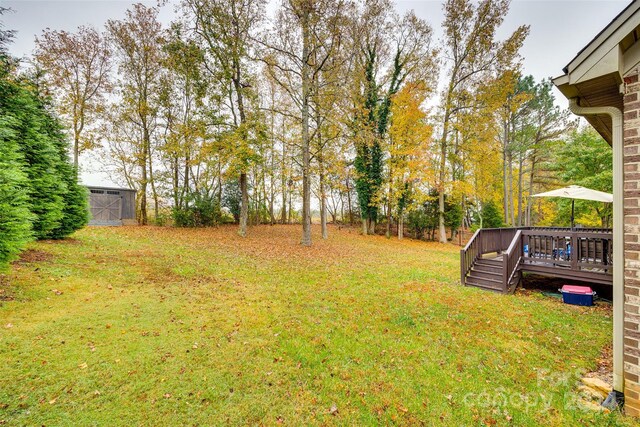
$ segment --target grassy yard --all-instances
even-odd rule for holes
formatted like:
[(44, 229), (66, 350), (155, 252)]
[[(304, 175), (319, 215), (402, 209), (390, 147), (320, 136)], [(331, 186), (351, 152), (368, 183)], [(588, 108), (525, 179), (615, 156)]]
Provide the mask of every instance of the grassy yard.
[(505, 296), (459, 286), (458, 246), (360, 236), (355, 231), (331, 229), (330, 240), (322, 241), (314, 228), (314, 247), (299, 247), (299, 227), (267, 226), (251, 229), (248, 239), (235, 236), (235, 227), (201, 230), (143, 227), (87, 228), (68, 241), (35, 243), (0, 284), (0, 420), (7, 425), (336, 425), (416, 424), (437, 425), (631, 425), (621, 415), (593, 413), (576, 407), (578, 376), (596, 367), (601, 350), (611, 342), (612, 317), (609, 309), (567, 306), (539, 294)]

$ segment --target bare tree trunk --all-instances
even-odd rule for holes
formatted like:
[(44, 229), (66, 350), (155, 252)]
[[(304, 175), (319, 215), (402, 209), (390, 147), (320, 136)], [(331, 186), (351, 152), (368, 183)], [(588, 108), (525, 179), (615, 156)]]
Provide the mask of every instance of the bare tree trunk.
[(514, 227), (516, 223), (515, 218), (515, 209), (516, 211), (514, 192), (514, 180), (513, 161), (513, 157), (512, 153), (509, 153), (509, 186), (510, 208), (510, 219), (509, 224)]
[(376, 231), (376, 227), (377, 223), (376, 221), (369, 218), (368, 223), (368, 234), (373, 235), (375, 235)]
[(391, 238), (391, 220), (392, 216), (391, 212), (392, 204), (391, 202), (392, 198), (392, 177), (393, 171), (390, 165), (388, 173), (389, 174), (388, 189), (387, 212), (386, 236), (386, 238)]
[(386, 231), (385, 236), (388, 238), (392, 237), (391, 236), (391, 223), (392, 219), (390, 203), (388, 203), (387, 208), (387, 218)]
[(402, 240), (404, 236), (404, 212), (400, 211), (398, 214), (398, 240)]
[(536, 161), (535, 152), (531, 157), (531, 167), (529, 175), (529, 195), (527, 205), (527, 211), (526, 226), (532, 226), (531, 215), (532, 206), (531, 199), (531, 194), (533, 193)]
[(189, 181), (190, 173), (190, 156), (188, 148), (185, 151), (185, 158), (184, 179), (184, 184), (183, 193), (187, 195), (190, 193), (190, 179)]
[(288, 211), (287, 224), (291, 224), (292, 222), (292, 193), (293, 192), (289, 191), (288, 196)]
[(508, 222), (509, 217), (509, 213), (508, 172), (508, 157), (507, 153), (509, 148), (508, 137), (508, 125), (505, 119), (503, 123), (503, 161), (503, 211), (504, 221)]
[(438, 211), (438, 225), (439, 243), (447, 243), (446, 229), (445, 224), (445, 195), (444, 193), (445, 189), (444, 182), (445, 184), (446, 172), (447, 136), (449, 121), (448, 114), (445, 114), (445, 119), (443, 127), (443, 134), (441, 144), (439, 180)]
[(439, 243), (447, 243), (447, 239), (445, 221), (444, 215), (445, 213), (445, 200), (444, 189), (442, 189), (439, 194), (439, 233), (438, 231), (439, 237)]
[(324, 167), (322, 155), (321, 153), (318, 159), (319, 166), (320, 207), (321, 225), (322, 239), (328, 239), (327, 218), (326, 194), (325, 192), (325, 178)]
[(145, 122), (143, 122), (144, 127), (143, 130), (143, 149), (142, 147), (143, 154), (141, 155), (140, 164), (142, 179), (141, 178), (140, 215), (139, 223), (142, 225), (147, 225), (148, 221), (147, 208), (147, 185), (148, 181), (147, 170), (147, 163), (148, 161), (147, 156), (149, 151), (147, 147), (150, 145), (150, 135)]
[(74, 135), (74, 148), (73, 157), (74, 167), (77, 173), (79, 166), (79, 137), (76, 133), (76, 135)]
[(154, 202), (154, 213), (156, 222), (159, 215), (159, 210), (158, 195), (156, 189), (154, 176), (153, 171), (153, 164), (151, 154), (150, 145), (149, 143), (147, 158), (148, 156), (149, 172), (149, 178), (152, 190), (152, 195)]
[(351, 189), (349, 185), (350, 180), (348, 176), (346, 180), (347, 196), (347, 201), (349, 216), (349, 222), (350, 226), (354, 226), (354, 217), (352, 208), (351, 193)]
[[(248, 207), (249, 199), (248, 193), (247, 170), (240, 170), (240, 179), (241, 201), (240, 214), (239, 229), (238, 234), (242, 237), (246, 237), (247, 231), (248, 215), (249, 211)], [(246, 122), (246, 116), (244, 108), (243, 90), (243, 86), (241, 82), (241, 76), (240, 63), (238, 58), (234, 58), (233, 63), (234, 76), (232, 80), (234, 89), (236, 93), (236, 99), (240, 121), (240, 127)], [(240, 136), (244, 139), (248, 136), (244, 133)]]
[(524, 156), (520, 153), (519, 160), (518, 183), (518, 210), (517, 223), (519, 227), (523, 225), (523, 218), (524, 214), (523, 205), (523, 182), (524, 170), (523, 172), (524, 164)]
[(249, 201), (247, 187), (247, 175), (245, 172), (241, 172), (239, 181), (241, 193), (241, 198), (239, 235), (246, 238), (248, 215), (248, 205)]
[(310, 170), (310, 145), (309, 122), (309, 107), (310, 85), (311, 81), (309, 60), (310, 44), (309, 24), (310, 6), (304, 4), (301, 17), (302, 39), (302, 93), (302, 164), (303, 186), (302, 221), (302, 226), (303, 230), (301, 243), (304, 247), (312, 245), (311, 236), (311, 212), (310, 205), (311, 193)]
[(284, 120), (283, 123), (283, 134), (282, 151), (281, 174), (282, 197), (281, 224), (287, 224), (287, 188), (286, 165), (286, 148), (284, 140)]
[(223, 190), (222, 175), (222, 167), (220, 159), (218, 162), (218, 168), (217, 172), (218, 178), (218, 185), (217, 196), (218, 206), (221, 207), (222, 205), (222, 194)]
[(77, 175), (79, 168), (79, 161), (80, 141), (80, 137), (82, 129), (84, 126), (84, 120), (80, 120), (78, 116), (84, 116), (82, 111), (79, 115), (77, 111), (78, 107), (74, 102), (73, 109), (73, 119), (74, 137), (73, 156), (74, 166)]
[[(276, 222), (274, 207), (275, 191), (274, 179), (274, 175), (271, 171), (270, 184), (270, 191), (269, 210), (271, 225), (274, 225)], [(272, 172), (274, 167), (276, 167), (274, 166), (272, 161)]]
[(271, 121), (270, 119), (271, 134), (270, 160), (269, 177), (270, 181), (269, 190), (270, 195), (269, 206), (269, 213), (270, 217), (271, 225), (274, 225), (276, 221), (274, 209), (275, 195), (275, 171), (276, 167), (275, 152), (275, 110), (274, 106), (275, 100), (272, 94)]

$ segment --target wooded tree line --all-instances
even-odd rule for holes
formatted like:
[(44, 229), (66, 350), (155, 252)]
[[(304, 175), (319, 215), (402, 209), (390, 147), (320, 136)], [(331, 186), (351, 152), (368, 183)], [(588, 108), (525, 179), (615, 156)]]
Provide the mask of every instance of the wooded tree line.
[(445, 0), (442, 38), (436, 41), (430, 24), (410, 11), (401, 16), (389, 0), (284, 0), (268, 14), (266, 0), (181, 0), (179, 16), (166, 27), (158, 21), (158, 8), (136, 4), (122, 20), (109, 20), (103, 30), (83, 27), (74, 32), (47, 30), (36, 40), (35, 65), (41, 84), (50, 91), (73, 144), (73, 157), (77, 167), (80, 154), (90, 149), (119, 180), (138, 191), (138, 217), (141, 224), (166, 221), (168, 212), (175, 225), (190, 226), (209, 225), (222, 221), (226, 212), (239, 224), (239, 235), (246, 236), (248, 224), (302, 222), (302, 244), (311, 245), (312, 204), (318, 208), (323, 238), (328, 237), (327, 222), (361, 224), (363, 234), (382, 232), (403, 237), (405, 224), (417, 238), (426, 234), (445, 242), (458, 229), (489, 224), (528, 225), (554, 216), (542, 201), (531, 201), (530, 195), (576, 175), (566, 176), (557, 148), (570, 139), (597, 139), (593, 134), (577, 133), (568, 113), (555, 106), (550, 81), (522, 75), (520, 49), (529, 31), (525, 24), (501, 40), (497, 35), (509, 8), (509, 0)]
[[(17, 63), (7, 55), (6, 45), (11, 40), (13, 33), (0, 27), (0, 271), (4, 270), (30, 239), (57, 239), (65, 237), (87, 224), (89, 214), (86, 189), (78, 184), (76, 171), (69, 160), (69, 146), (60, 124), (52, 112), (47, 98), (41, 94), (36, 76), (20, 75), (17, 71)], [(0, 7), (0, 16), (6, 9)]]

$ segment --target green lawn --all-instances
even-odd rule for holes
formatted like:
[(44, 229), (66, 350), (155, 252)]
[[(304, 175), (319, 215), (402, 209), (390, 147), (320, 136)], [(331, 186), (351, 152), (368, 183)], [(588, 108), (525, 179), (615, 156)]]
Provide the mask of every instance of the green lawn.
[(9, 425), (304, 425), (436, 424), (441, 425), (618, 425), (632, 422), (619, 415), (588, 412), (575, 406), (577, 380), (582, 373), (594, 369), (601, 349), (611, 343), (611, 314), (609, 309), (567, 306), (539, 294), (506, 296), (459, 286), (458, 246), (360, 236), (354, 231), (332, 229), (329, 241), (322, 241), (314, 228), (314, 247), (299, 247), (299, 226), (264, 226), (251, 229), (248, 239), (237, 238), (234, 227), (196, 230), (145, 227), (87, 228), (65, 242), (38, 242), (2, 281), (0, 311), (0, 420)]

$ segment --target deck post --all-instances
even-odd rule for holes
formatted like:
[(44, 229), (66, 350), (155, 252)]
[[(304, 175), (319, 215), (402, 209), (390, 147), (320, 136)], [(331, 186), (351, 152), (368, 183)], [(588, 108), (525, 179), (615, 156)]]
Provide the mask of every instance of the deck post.
[(462, 249), (460, 251), (460, 257), (461, 263), (460, 261), (461, 284), (465, 286), (465, 270), (466, 266), (465, 251), (466, 250)]
[(508, 288), (508, 281), (510, 272), (508, 270), (508, 266), (509, 262), (507, 253), (506, 252), (503, 256), (503, 260), (502, 273), (503, 271), (502, 286), (503, 292), (506, 292)]
[(574, 272), (578, 270), (578, 258), (579, 250), (578, 243), (577, 232), (576, 232), (572, 230), (571, 233), (571, 268)]

